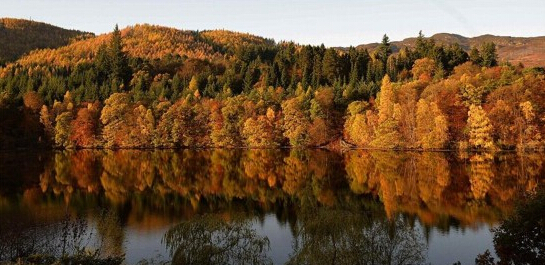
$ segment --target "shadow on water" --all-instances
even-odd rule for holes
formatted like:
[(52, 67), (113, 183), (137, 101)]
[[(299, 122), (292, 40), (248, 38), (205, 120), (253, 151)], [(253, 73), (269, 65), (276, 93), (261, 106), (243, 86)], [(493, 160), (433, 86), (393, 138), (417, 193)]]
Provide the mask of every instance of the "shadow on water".
[[(241, 260), (251, 260), (257, 264), (278, 263), (268, 256), (274, 249), (270, 248), (267, 236), (256, 232), (251, 224), (263, 222), (265, 214), (274, 214), (279, 224), (290, 228), (292, 251), (287, 258), (289, 264), (413, 264), (426, 262), (426, 252), (430, 231), (436, 229), (447, 235), (451, 229), (474, 229), (483, 224), (493, 225), (512, 213), (520, 194), (535, 191), (543, 182), (545, 157), (538, 153), (494, 153), (386, 152), (353, 150), (341, 154), (322, 150), (162, 150), (146, 151), (132, 150), (110, 151), (100, 150), (60, 151), (40, 153), (0, 153), (0, 188), (1, 242), (17, 242), (27, 234), (35, 235), (34, 241), (57, 242), (63, 237), (62, 225), (67, 216), (74, 220), (83, 220), (86, 232), (79, 233), (86, 252), (96, 250), (98, 257), (122, 257), (128, 250), (127, 240), (134, 231), (164, 231), (162, 243), (151, 247), (167, 249), (165, 259), (173, 259), (174, 263), (213, 264), (215, 260), (238, 264)], [(11, 260), (37, 253), (52, 253), (55, 258), (63, 257), (58, 245), (43, 246), (38, 243), (27, 251), (14, 250), (17, 244), (1, 244), (0, 260)], [(104, 208), (117, 220), (105, 228), (99, 228)], [(190, 244), (196, 240), (202, 244)]]

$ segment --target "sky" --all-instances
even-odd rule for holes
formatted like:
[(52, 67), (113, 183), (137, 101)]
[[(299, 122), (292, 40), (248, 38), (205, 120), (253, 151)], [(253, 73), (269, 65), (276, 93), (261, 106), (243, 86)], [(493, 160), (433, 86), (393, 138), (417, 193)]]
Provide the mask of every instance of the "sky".
[(194, 1), (154, 0), (0, 0), (0, 17), (10, 17), (30, 19), (66, 28), (93, 32), (99, 34), (111, 31), (116, 23), (121, 28), (132, 25), (146, 23), (191, 30), (224, 29), (249, 33), (273, 39), (277, 41), (292, 41), (303, 44), (334, 46), (354, 46), (364, 43), (379, 42), (386, 33), (392, 41), (416, 36), (421, 29), (426, 36), (443, 32), (454, 33), (470, 37), (488, 34), (508, 36), (545, 36), (545, 1), (541, 0), (381, 0), (342, 0), (330, 1), (316, 0), (312, 1), (282, 0), (232, 0), (214, 1), (206, 0)]

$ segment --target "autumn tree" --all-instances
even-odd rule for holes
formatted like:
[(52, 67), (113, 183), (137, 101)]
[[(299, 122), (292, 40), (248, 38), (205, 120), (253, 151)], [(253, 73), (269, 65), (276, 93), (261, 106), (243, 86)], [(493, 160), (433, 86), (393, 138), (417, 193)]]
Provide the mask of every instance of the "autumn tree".
[(417, 104), (418, 99), (420, 92), (424, 87), (428, 83), (419, 81), (414, 81), (399, 85), (397, 92), (397, 103), (401, 109), (401, 113), (399, 119), (399, 131), (404, 142), (404, 146), (407, 148), (413, 148), (417, 147), (417, 138), (415, 133), (417, 124), (416, 120)]
[(526, 101), (519, 104), (521, 114), (523, 115), (516, 120), (518, 125), (519, 137), (517, 148), (522, 149), (537, 149), (543, 146), (541, 134), (538, 129), (537, 125), (537, 121), (533, 105), (530, 101)]
[(189, 83), (189, 87), (188, 88), (190, 93), (194, 93), (199, 90), (199, 81), (197, 77), (195, 76), (193, 76), (190, 81)]
[(494, 145), (491, 133), (492, 133), (493, 128), (488, 117), (486, 113), (481, 106), (471, 105), (469, 109), (468, 116), (469, 138), (469, 143), (471, 147), (479, 149), (493, 149)]
[(382, 123), (392, 118), (394, 114), (395, 96), (394, 89), (389, 76), (385, 76), (382, 80), (382, 84), (378, 101), (378, 107), (377, 105), (379, 118), (379, 123)]
[(55, 118), (46, 105), (43, 105), (40, 111), (40, 122), (44, 127), (44, 134), (46, 138), (52, 142), (54, 142), (54, 118)]
[(106, 147), (113, 148), (120, 147), (124, 147), (125, 141), (130, 133), (130, 117), (132, 108), (131, 107), (130, 95), (126, 93), (114, 93), (105, 101), (105, 105), (101, 113), (100, 119), (104, 127), (102, 132)]
[(395, 104), (395, 95), (394, 89), (389, 77), (386, 75), (383, 79), (379, 98), (378, 109), (378, 125), (375, 131), (375, 139), (369, 144), (373, 147), (382, 148), (392, 148), (401, 147), (401, 136), (399, 132), (399, 126), (401, 111), (399, 104)]
[(279, 146), (281, 143), (281, 138), (280, 125), (277, 118), (277, 114), (270, 108), (268, 108), (266, 115), (260, 115), (257, 117), (251, 117), (246, 120), (243, 127), (242, 133), (246, 140), (247, 146), (252, 147), (270, 147)]
[(23, 96), (23, 105), (31, 111), (31, 112), (36, 113), (40, 110), (43, 105), (43, 101), (39, 95), (35, 92), (31, 91), (26, 93)]
[(354, 144), (358, 146), (363, 147), (367, 146), (372, 140), (374, 136), (374, 124), (373, 119), (377, 115), (373, 115), (372, 111), (368, 109), (368, 103), (366, 102), (354, 101), (348, 105), (347, 111), (347, 115), (346, 120), (344, 126), (344, 133), (345, 139)]
[(99, 139), (96, 138), (99, 136), (98, 128), (99, 130), (99, 121), (100, 111), (98, 102), (94, 103), (89, 103), (86, 107), (80, 108), (77, 112), (75, 119), (74, 118), (71, 125), (72, 131), (70, 138), (71, 142), (73, 142), (75, 146), (87, 148), (92, 147), (96, 147), (100, 144)]
[(70, 148), (74, 148), (74, 144), (70, 139), (72, 132), (72, 128), (71, 124), (73, 119), (73, 114), (69, 111), (67, 111), (62, 113), (55, 118), (55, 142), (56, 146), (61, 147)]
[(470, 83), (467, 83), (462, 86), (461, 90), (462, 96), (464, 100), (464, 104), (467, 106), (474, 105), (481, 105), (483, 101), (485, 93), (486, 93), (485, 88), (484, 86), (476, 86)]
[(175, 143), (177, 143), (181, 146), (188, 147), (205, 147), (210, 143), (208, 138), (210, 133), (209, 124), (209, 111), (206, 105), (207, 101), (199, 101), (183, 100), (176, 108), (175, 116), (171, 133)]
[(153, 114), (151, 109), (147, 109), (144, 105), (139, 105), (135, 108), (134, 108), (132, 113), (128, 113), (134, 121), (130, 129), (129, 135), (127, 135), (125, 141), (124, 145), (128, 146), (137, 147), (141, 147), (148, 148), (152, 146), (153, 135), (155, 126), (155, 122)]
[(334, 135), (333, 131), (336, 121), (336, 112), (334, 109), (334, 92), (332, 88), (321, 88), (314, 92), (314, 98), (310, 102), (310, 117), (311, 123), (308, 129), (310, 144), (314, 146), (318, 146), (329, 143)]
[(172, 131), (174, 124), (175, 117), (178, 112), (178, 108), (175, 103), (173, 106), (170, 102), (166, 104), (158, 104), (156, 111), (160, 112), (155, 116), (159, 118), (157, 124), (157, 128), (154, 135), (153, 139), (153, 143), (155, 147), (168, 147), (170, 148), (175, 147), (178, 141), (172, 136)]
[(237, 97), (232, 97), (225, 100), (221, 109), (217, 109), (217, 117), (211, 122), (215, 122), (217, 124), (212, 124), (212, 128), (211, 137), (214, 145), (225, 147), (238, 147), (242, 146), (243, 140), (241, 133), (245, 121), (244, 116), (245, 116), (243, 104), (245, 100), (241, 95)]
[[(154, 145), (160, 147), (204, 147), (210, 145), (210, 102), (206, 100), (202, 101), (196, 101), (187, 99), (183, 99), (170, 106), (161, 116), (158, 122), (156, 132), (154, 138)], [(218, 127), (218, 132), (222, 129)]]
[(517, 138), (520, 133), (515, 134), (514, 131), (516, 131), (516, 123), (523, 121), (519, 118), (517, 118), (516, 112), (516, 108), (512, 106), (506, 101), (500, 99), (491, 104), (491, 108), (488, 112), (491, 124), (494, 129), (492, 134), (494, 139), (500, 148), (510, 149), (515, 147), (517, 143)]
[(429, 82), (434, 77), (436, 65), (435, 61), (432, 59), (427, 58), (423, 58), (415, 61), (411, 71), (412, 74), (414, 79)]
[[(22, 134), (26, 137), (30, 139), (35, 139), (40, 141), (40, 137), (42, 132), (40, 121), (39, 112), (43, 104), (43, 100), (37, 93), (33, 91), (28, 91), (23, 96), (23, 102), (22, 115), (18, 115), (14, 117), (16, 122), (20, 124), (22, 130)], [(4, 119), (9, 120), (9, 118), (1, 117)], [(12, 116), (8, 114), (2, 114), (8, 116)], [(6, 127), (14, 127), (12, 125)], [(13, 128), (9, 128), (12, 130)]]
[(424, 99), (420, 99), (417, 104), (416, 119), (416, 137), (417, 137), (419, 146), (424, 149), (438, 149), (443, 148), (446, 146), (448, 139), (448, 127), (447, 120), (435, 102), (429, 102)]
[(44, 127), (45, 136), (58, 148), (75, 148), (74, 142), (71, 140), (72, 128), (72, 121), (74, 118), (74, 104), (70, 92), (66, 91), (62, 102), (56, 101), (51, 109), (44, 105), (40, 111), (39, 117), (40, 121)]
[(310, 122), (304, 112), (301, 105), (301, 98), (296, 97), (284, 101), (282, 104), (283, 124), (284, 136), (289, 139), (290, 145), (297, 147), (302, 146), (308, 145), (309, 141), (308, 128), (310, 126)]

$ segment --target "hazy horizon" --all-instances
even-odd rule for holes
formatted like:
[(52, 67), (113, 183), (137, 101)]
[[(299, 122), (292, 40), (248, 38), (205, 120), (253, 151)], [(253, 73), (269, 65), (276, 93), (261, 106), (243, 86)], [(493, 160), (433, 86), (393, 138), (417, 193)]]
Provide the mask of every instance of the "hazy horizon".
[(402, 40), (409, 37), (415, 37), (421, 29), (426, 36), (431, 36), (437, 33), (451, 33), (471, 37), (488, 34), (504, 36), (530, 37), (544, 35), (545, 16), (541, 16), (545, 8), (545, 3), (533, 0), (509, 1), (442, 1), (421, 0), (413, 1), (392, 1), (388, 2), (343, 0), (332, 3), (325, 1), (176, 1), (169, 0), (158, 3), (143, 0), (129, 1), (86, 0), (75, 2), (64, 0), (42, 1), (12, 1), (2, 4), (1, 17), (8, 17), (30, 19), (66, 28), (92, 32), (98, 34), (110, 32), (116, 23), (121, 28), (138, 24), (151, 24), (191, 30), (204, 30), (223, 29), (248, 33), (280, 41), (294, 41), (298, 43), (318, 45), (323, 43), (327, 46), (354, 46), (366, 43), (380, 42), (383, 34), (387, 34), (391, 40)]

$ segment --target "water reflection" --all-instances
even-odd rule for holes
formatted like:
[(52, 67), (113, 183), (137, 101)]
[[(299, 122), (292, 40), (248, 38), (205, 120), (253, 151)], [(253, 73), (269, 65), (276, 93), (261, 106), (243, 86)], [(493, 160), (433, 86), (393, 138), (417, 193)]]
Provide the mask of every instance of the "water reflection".
[(366, 193), (377, 194), (383, 203), (388, 216), (400, 212), (416, 214), (425, 224), (440, 226), (445, 219), (451, 217), (459, 221), (464, 227), (480, 221), (493, 223), (512, 208), (513, 202), (519, 192), (534, 190), (539, 182), (543, 182), (543, 169), (542, 165), (544, 158), (541, 154), (518, 154), (514, 153), (449, 155), (444, 153), (433, 152), (419, 153), (371, 153), (363, 151), (354, 151), (345, 156), (348, 180), (352, 191), (359, 194)]
[(53, 222), (36, 222), (32, 219), (16, 218), (12, 216), (4, 216), (0, 228), (0, 261), (17, 261), (18, 264), (121, 264), (124, 255), (119, 238), (124, 236), (117, 221), (117, 216), (110, 213), (104, 212), (97, 214), (93, 224), (86, 217), (79, 214), (67, 214)]
[[(453, 228), (475, 228), (484, 223), (494, 224), (511, 212), (517, 197), (521, 192), (534, 190), (544, 182), (545, 171), (543, 164), (545, 157), (538, 153), (497, 153), (383, 152), (353, 150), (341, 154), (322, 150), (213, 150), (164, 150), (146, 151), (132, 150), (110, 151), (100, 150), (60, 151), (49, 153), (0, 153), (0, 213), (2, 217), (0, 229), (4, 231), (15, 222), (44, 223), (58, 223), (67, 212), (71, 214), (85, 213), (89, 209), (111, 208), (119, 220), (111, 227), (101, 228), (97, 233), (114, 243), (106, 248), (114, 255), (122, 254), (127, 232), (118, 228), (128, 226), (147, 231), (193, 220), (202, 214), (211, 213), (232, 216), (242, 213), (248, 215), (245, 222), (262, 218), (267, 213), (275, 213), (279, 222), (288, 225), (294, 237), (294, 249), (290, 256), (293, 262), (313, 264), (319, 261), (320, 253), (335, 253), (335, 263), (382, 263), (386, 260), (394, 261), (401, 255), (414, 257), (409, 263), (417, 263), (422, 257), (420, 234), (427, 235), (429, 229), (434, 228), (447, 232)], [(364, 248), (374, 246), (381, 249), (414, 249), (415, 253), (395, 252), (383, 257), (369, 256), (370, 250)], [(170, 240), (171, 249), (181, 249), (179, 243)], [(98, 220), (97, 215), (89, 214), (88, 220)]]
[(426, 248), (422, 235), (406, 220), (399, 218), (389, 221), (385, 219), (376, 219), (368, 212), (358, 212), (343, 210), (333, 210), (317, 209), (304, 215), (298, 226), (294, 244), (294, 250), (288, 264), (400, 264), (423, 264), (425, 260)]
[(237, 218), (227, 221), (218, 216), (212, 215), (197, 216), (191, 220), (182, 222), (169, 230), (164, 237), (164, 241), (169, 249), (172, 259), (172, 264), (200, 264), (204, 265), (223, 264), (272, 264), (272, 260), (266, 256), (269, 246), (269, 240), (265, 237), (257, 235), (255, 230), (252, 229), (250, 223), (247, 219)]

